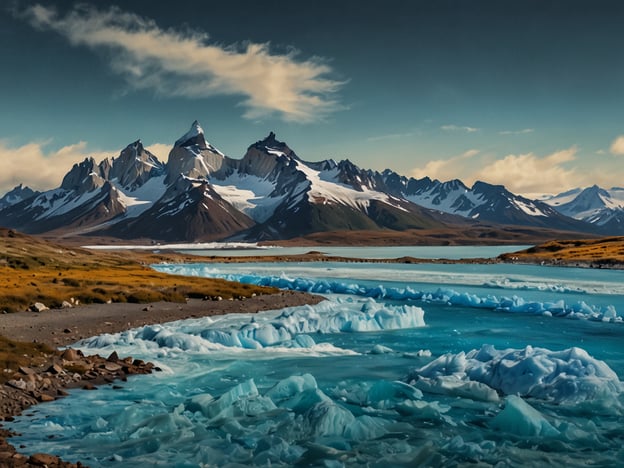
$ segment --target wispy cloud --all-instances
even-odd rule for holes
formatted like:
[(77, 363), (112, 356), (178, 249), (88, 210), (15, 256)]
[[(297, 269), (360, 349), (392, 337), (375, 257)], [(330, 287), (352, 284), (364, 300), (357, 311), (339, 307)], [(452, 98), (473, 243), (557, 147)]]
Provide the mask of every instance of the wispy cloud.
[(624, 135), (621, 135), (616, 138), (612, 143), (610, 147), (610, 152), (615, 155), (624, 155)]
[(207, 33), (162, 29), (153, 20), (113, 7), (103, 11), (87, 5), (77, 6), (64, 16), (59, 15), (55, 9), (38, 4), (18, 13), (35, 28), (54, 31), (66, 37), (73, 46), (85, 46), (97, 51), (102, 50), (112, 51), (110, 65), (113, 71), (124, 77), (131, 86), (137, 89), (151, 89), (160, 95), (202, 98), (217, 95), (244, 96), (239, 105), (245, 107), (244, 118), (256, 119), (275, 114), (287, 121), (306, 122), (315, 121), (341, 108), (335, 96), (343, 83), (329, 78), (332, 71), (325, 61), (316, 57), (299, 61), (296, 50), (281, 54), (272, 53), (268, 43), (261, 44), (249, 42), (225, 46), (209, 42)]
[(107, 156), (118, 154), (120, 151), (104, 152), (100, 151), (94, 152), (88, 150), (88, 144), (83, 141), (63, 147), (55, 151), (46, 150), (50, 142), (34, 142), (18, 147), (12, 147), (5, 141), (0, 140), (0, 159), (4, 168), (0, 173), (0, 196), (18, 184), (22, 183), (36, 190), (46, 190), (60, 186), (63, 177), (71, 168), (73, 164), (82, 161), (85, 157), (92, 156), (98, 161)]
[(427, 176), (434, 179), (438, 179), (444, 181), (460, 177), (462, 171), (461, 169), (466, 163), (466, 161), (480, 154), (480, 151), (476, 149), (471, 149), (461, 154), (455, 156), (448, 159), (443, 159), (429, 160), (424, 167), (415, 169), (412, 172), (412, 176), (418, 178), (422, 178)]
[(412, 132), (408, 132), (406, 133), (397, 133), (381, 135), (373, 136), (367, 138), (367, 141), (373, 142), (377, 141), (390, 140), (394, 140), (398, 139), (407, 138), (412, 136), (415, 134)]
[(529, 134), (534, 132), (535, 130), (532, 128), (524, 128), (526, 129), (516, 130), (510, 130), (498, 131), (499, 135), (516, 135)]
[(444, 125), (440, 127), (442, 130), (447, 131), (461, 131), (469, 133), (477, 132), (481, 129), (477, 128), (468, 126), (461, 126), (450, 124), (448, 125)]

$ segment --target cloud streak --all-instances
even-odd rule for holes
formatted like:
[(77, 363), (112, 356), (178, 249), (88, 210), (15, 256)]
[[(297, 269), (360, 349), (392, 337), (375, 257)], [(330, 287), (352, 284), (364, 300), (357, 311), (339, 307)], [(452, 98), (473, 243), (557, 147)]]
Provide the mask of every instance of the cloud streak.
[(510, 130), (498, 131), (499, 135), (516, 135), (529, 134), (534, 132), (535, 130), (532, 128), (524, 128), (526, 129), (518, 130)]
[(112, 7), (107, 10), (98, 10), (91, 6), (77, 6), (64, 16), (59, 15), (55, 9), (40, 5), (35, 5), (18, 14), (37, 29), (54, 31), (63, 36), (74, 46), (85, 46), (96, 51), (112, 51), (110, 65), (113, 71), (124, 77), (132, 88), (151, 90), (162, 96), (181, 96), (189, 98), (204, 98), (217, 95), (244, 96), (239, 105), (245, 107), (244, 118), (255, 119), (276, 115), (284, 120), (304, 123), (318, 120), (341, 108), (335, 96), (343, 83), (327, 77), (333, 70), (320, 58), (298, 60), (295, 50), (282, 55), (271, 52), (269, 44), (245, 43), (226, 46), (209, 43), (207, 33), (181, 31), (161, 28), (152, 20)]
[(465, 132), (470, 133), (478, 132), (481, 129), (477, 128), (468, 126), (461, 126), (450, 124), (448, 125), (444, 125), (440, 127), (442, 130), (447, 131), (461, 131)]

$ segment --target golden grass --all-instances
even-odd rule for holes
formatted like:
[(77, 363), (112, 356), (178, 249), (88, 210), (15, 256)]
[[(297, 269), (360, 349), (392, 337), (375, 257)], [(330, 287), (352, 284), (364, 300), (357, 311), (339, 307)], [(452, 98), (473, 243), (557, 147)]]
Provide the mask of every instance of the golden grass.
[(143, 254), (128, 252), (123, 254), (98, 252), (66, 247), (0, 228), (0, 311), (13, 312), (25, 310), (35, 302), (40, 302), (49, 307), (60, 307), (63, 301), (71, 302), (72, 298), (82, 303), (128, 302), (139, 303), (162, 301), (182, 302), (187, 298), (221, 297), (228, 299), (276, 292), (276, 289), (247, 285), (215, 279), (176, 276), (156, 272), (146, 265), (163, 261), (179, 261), (185, 258), (174, 254), (162, 255)]
[(601, 266), (611, 266), (624, 264), (624, 237), (609, 237), (598, 239), (566, 240), (556, 240), (543, 243), (522, 251), (500, 255), (500, 258), (506, 261), (514, 260), (523, 261), (542, 261), (551, 263), (580, 264), (587, 264)]

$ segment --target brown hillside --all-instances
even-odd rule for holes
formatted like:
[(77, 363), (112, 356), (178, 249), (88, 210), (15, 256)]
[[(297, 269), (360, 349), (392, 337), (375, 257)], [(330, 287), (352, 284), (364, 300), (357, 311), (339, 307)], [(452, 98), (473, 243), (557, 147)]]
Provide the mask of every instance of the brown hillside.
[(117, 253), (105, 253), (64, 246), (9, 230), (0, 228), (0, 311), (13, 312), (25, 310), (38, 301), (49, 307), (60, 307), (64, 301), (81, 303), (130, 302), (140, 303), (162, 301), (182, 302), (188, 297), (200, 298), (220, 296), (225, 299), (232, 297), (245, 297), (276, 292), (276, 289), (257, 287), (213, 279), (173, 276), (156, 272), (146, 265), (163, 261), (180, 261), (184, 257), (173, 254), (155, 255), (129, 252)]
[(543, 263), (603, 267), (621, 267), (624, 263), (624, 237), (608, 237), (599, 239), (561, 240), (550, 241), (518, 252), (504, 254), (498, 257), (504, 261), (536, 262)]

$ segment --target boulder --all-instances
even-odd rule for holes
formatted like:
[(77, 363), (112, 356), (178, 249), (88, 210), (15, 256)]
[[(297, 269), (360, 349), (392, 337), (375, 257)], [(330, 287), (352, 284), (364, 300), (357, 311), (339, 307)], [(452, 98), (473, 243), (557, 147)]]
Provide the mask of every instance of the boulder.
[(49, 308), (42, 303), (40, 302), (36, 302), (30, 306), (30, 310), (34, 312), (42, 312), (46, 310), (49, 310)]
[(61, 356), (63, 360), (70, 361), (76, 361), (80, 359), (80, 356), (76, 350), (72, 348), (69, 348), (65, 350)]

